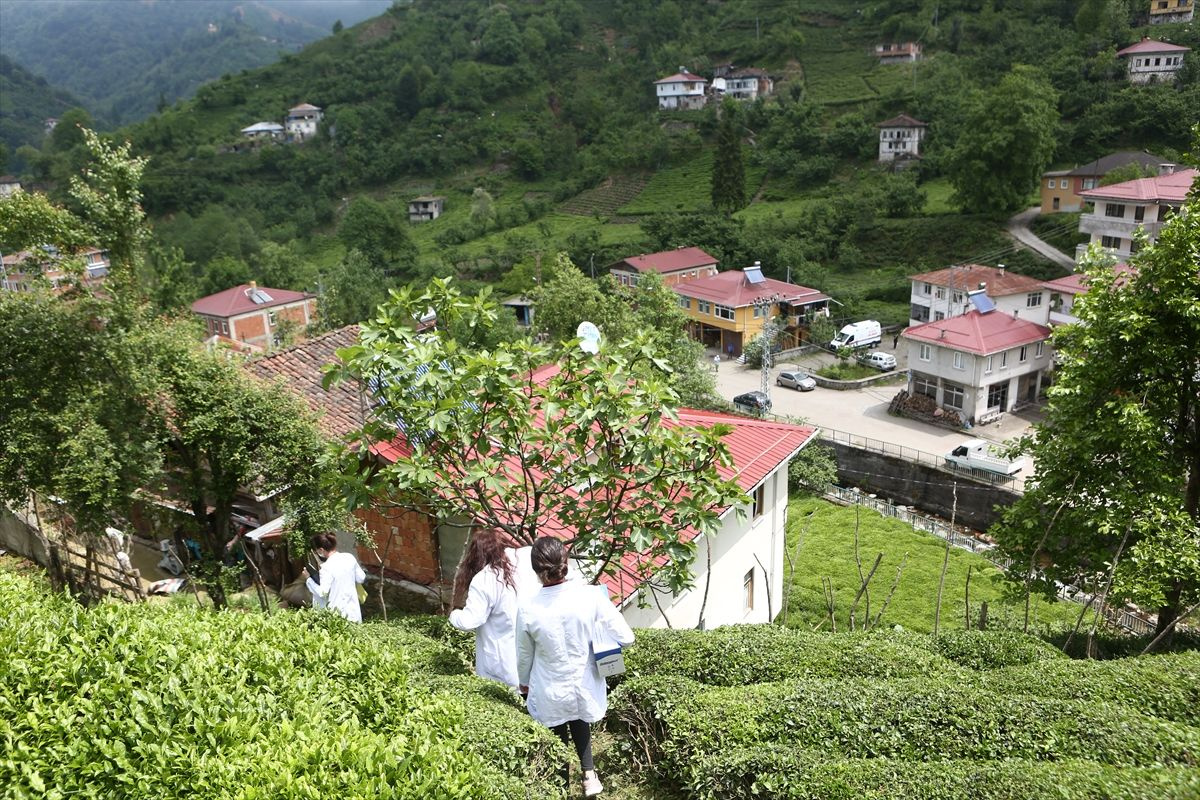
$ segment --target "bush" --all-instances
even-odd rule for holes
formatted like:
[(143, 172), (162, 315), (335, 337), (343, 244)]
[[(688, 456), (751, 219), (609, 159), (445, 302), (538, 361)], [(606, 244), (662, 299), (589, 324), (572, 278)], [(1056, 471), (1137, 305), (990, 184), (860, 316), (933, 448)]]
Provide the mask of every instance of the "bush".
[(546, 732), (486, 695), (434, 689), (412, 678), (416, 662), (438, 652), (438, 644), (412, 659), (413, 633), (380, 626), (354, 626), (331, 614), (306, 612), (268, 615), (200, 611), (188, 606), (106, 604), (85, 610), (64, 597), (40, 593), (28, 579), (0, 572), (0, 738), (0, 784), (14, 797), (231, 798), (320, 797), (525, 798), (529, 789), (549, 795), (546, 764), (529, 766), (503, 754), (512, 743), (478, 735), (473, 727), (482, 718), (502, 719), (524, 752)]
[(929, 637), (914, 637), (914, 642), (921, 640), (936, 653), (957, 664), (977, 670), (985, 670), (1025, 664), (1054, 659), (1067, 659), (1059, 649), (1036, 637), (1015, 631), (980, 631), (956, 630), (940, 634), (937, 638)]
[(916, 636), (899, 639), (889, 632), (862, 634), (815, 634), (769, 625), (727, 626), (707, 632), (688, 630), (638, 630), (636, 645), (626, 655), (627, 677), (677, 675), (713, 686), (739, 686), (797, 678), (865, 677), (878, 678), (913, 677), (959, 670), (919, 642)]
[[(1117, 766), (1195, 765), (1200, 758), (1200, 730), (1109, 703), (1035, 697), (1036, 685), (1025, 694), (995, 694), (983, 686), (963, 685), (931, 675), (924, 678), (889, 681), (857, 680), (797, 680), (735, 688), (710, 688), (682, 678), (642, 678), (627, 682), (614, 695), (613, 714), (625, 724), (637, 752), (646, 752), (675, 781), (690, 784), (703, 774), (705, 758), (738, 749), (776, 746), (818, 751), (839, 759), (894, 759), (912, 761), (1023, 759), (1035, 761), (1092, 760)], [(1159, 680), (1175, 680), (1168, 673)]]

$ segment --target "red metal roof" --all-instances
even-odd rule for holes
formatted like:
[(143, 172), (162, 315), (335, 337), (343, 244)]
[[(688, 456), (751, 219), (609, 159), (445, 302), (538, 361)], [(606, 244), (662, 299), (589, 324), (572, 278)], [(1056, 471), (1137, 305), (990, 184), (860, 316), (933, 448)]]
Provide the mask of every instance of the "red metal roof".
[[(191, 304), (194, 313), (215, 317), (228, 318), (252, 311), (281, 306), (302, 301), (316, 296), (304, 292), (253, 286), (249, 284), (243, 284), (200, 299)], [(270, 301), (255, 304), (250, 295), (254, 288), (270, 297)]]
[(762, 283), (752, 284), (747, 281), (743, 271), (731, 270), (710, 277), (688, 280), (670, 287), (679, 295), (717, 303), (735, 308), (752, 305), (757, 301), (771, 298), (778, 295), (778, 300), (798, 305), (830, 300), (829, 296), (817, 290), (765, 277)]
[(1182, 203), (1200, 173), (1196, 168), (1181, 169), (1171, 174), (1133, 180), (1101, 187), (1082, 192), (1081, 196), (1090, 200), (1125, 200), (1143, 202), (1168, 203)]
[(882, 128), (903, 127), (927, 127), (927, 123), (918, 120), (906, 114), (901, 114), (897, 116), (879, 123), (876, 127)]
[(1148, 37), (1143, 37), (1142, 41), (1118, 51), (1116, 54), (1119, 57), (1133, 54), (1190, 51), (1190, 48), (1149, 39)]
[(910, 280), (917, 282), (927, 282), (934, 286), (944, 287), (961, 290), (976, 290), (982, 283), (986, 283), (987, 294), (991, 297), (999, 297), (1030, 292), (1041, 288), (1041, 282), (1036, 279), (1006, 270), (975, 264), (968, 264), (910, 276)]
[(980, 355), (988, 355), (1050, 338), (1050, 328), (997, 311), (984, 314), (974, 310), (962, 315), (909, 327), (901, 334), (904, 338)]
[(686, 82), (694, 82), (696, 81), (707, 82), (705, 78), (696, 75), (687, 71), (682, 71), (664, 78), (654, 81), (655, 84), (675, 83)]
[(619, 268), (624, 265), (639, 272), (655, 271), (664, 274), (705, 266), (716, 265), (718, 260), (698, 247), (684, 247), (679, 249), (629, 257), (615, 263), (612, 268)]
[[(1084, 273), (1075, 273), (1052, 281), (1043, 282), (1042, 286), (1054, 292), (1073, 295), (1085, 293), (1088, 289), (1088, 275)], [(1123, 261), (1113, 266), (1113, 271), (1119, 278), (1132, 274), (1132, 269)], [(1119, 285), (1124, 280), (1118, 280)]]

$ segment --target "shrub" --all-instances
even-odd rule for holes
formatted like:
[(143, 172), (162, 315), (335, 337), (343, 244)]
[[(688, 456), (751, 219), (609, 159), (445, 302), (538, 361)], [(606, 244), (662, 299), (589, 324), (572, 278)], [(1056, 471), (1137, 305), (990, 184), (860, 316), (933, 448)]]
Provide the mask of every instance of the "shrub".
[(944, 633), (936, 637), (914, 637), (914, 643), (919, 639), (923, 639), (932, 651), (957, 664), (977, 670), (985, 670), (1055, 659), (1067, 659), (1059, 649), (1036, 637), (1015, 631), (978, 631), (956, 630)]
[(689, 630), (638, 630), (636, 644), (625, 657), (628, 677), (676, 675), (714, 686), (739, 686), (793, 678), (850, 677), (896, 678), (959, 671), (922, 644), (917, 636), (899, 638), (890, 632), (863, 634), (820, 634), (803, 632), (771, 625), (728, 626), (705, 632)]
[[(437, 690), (412, 679), (414, 633), (377, 626), (354, 626), (333, 615), (307, 612), (266, 616), (228, 611), (208, 613), (174, 603), (159, 606), (107, 604), (84, 610), (63, 597), (43, 594), (23, 577), (0, 573), (0, 734), (0, 785), (14, 797), (231, 798), (319, 797), (500, 798), (552, 793), (542, 779), (546, 766), (528, 767), (502, 755), (507, 744), (478, 736), (469, 717), (504, 719), (509, 732), (527, 728), (516, 741), (532, 742), (545, 735), (532, 720), (519, 721), (487, 695)], [(435, 643), (417, 659), (439, 652)], [(482, 741), (465, 741), (466, 731)]]

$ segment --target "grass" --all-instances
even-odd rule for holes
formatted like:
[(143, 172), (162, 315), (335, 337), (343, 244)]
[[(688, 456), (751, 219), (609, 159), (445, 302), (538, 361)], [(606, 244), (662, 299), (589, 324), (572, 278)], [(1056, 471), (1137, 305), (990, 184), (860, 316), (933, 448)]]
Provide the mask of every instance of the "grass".
[(1076, 245), (1087, 243), (1090, 239), (1089, 234), (1079, 233), (1078, 224), (1081, 213), (1073, 213), (1040, 214), (1032, 222), (1030, 227), (1034, 234), (1062, 252), (1074, 257)]
[(926, 202), (924, 211), (928, 215), (942, 215), (959, 213), (958, 206), (952, 203), (953, 187), (948, 178), (942, 177), (921, 184), (920, 189), (926, 193)]
[[(787, 546), (796, 570), (788, 588), (783, 622), (799, 629), (815, 629), (827, 616), (821, 580), (828, 577), (833, 584), (838, 631), (847, 629), (849, 611), (860, 583), (854, 557), (855, 510), (812, 497), (793, 499), (789, 507)], [(869, 588), (872, 615), (877, 614), (892, 584), (901, 559), (908, 557), (897, 589), (881, 623), (919, 632), (932, 632), (938, 583), (946, 547), (942, 539), (914, 531), (909, 525), (860, 508), (859, 549), (864, 572), (869, 571), (878, 553), (884, 555)], [(963, 629), (966, 575), (971, 568), (970, 596), (973, 618), (977, 618), (981, 601), (988, 602), (991, 625), (1020, 626), (1023, 615), (1023, 600), (1005, 597), (1005, 583), (1001, 571), (981, 556), (952, 546), (944, 585), (940, 623), (941, 629)], [(1031, 607), (1031, 632), (1044, 633), (1074, 625), (1080, 606), (1063, 601), (1051, 603), (1037, 598)], [(857, 618), (864, 617), (864, 604), (860, 601)]]
[(861, 364), (850, 362), (846, 362), (823, 367), (815, 371), (817, 375), (834, 380), (850, 381), (870, 377), (878, 374), (878, 370)]
[[(715, 149), (705, 148), (687, 159), (684, 163), (658, 170), (650, 179), (639, 195), (617, 210), (619, 214), (638, 215), (666, 212), (688, 212), (709, 210), (711, 206), (711, 183)], [(749, 163), (749, 152), (743, 147), (743, 161), (745, 165), (745, 186), (747, 199), (752, 198), (762, 183), (765, 172), (764, 168)]]

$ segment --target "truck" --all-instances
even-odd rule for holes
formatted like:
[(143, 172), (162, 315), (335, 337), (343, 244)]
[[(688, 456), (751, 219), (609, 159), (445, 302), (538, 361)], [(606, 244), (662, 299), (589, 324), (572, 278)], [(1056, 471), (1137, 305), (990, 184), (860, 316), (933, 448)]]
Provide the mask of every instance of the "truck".
[(881, 341), (881, 326), (879, 322), (874, 320), (867, 320), (849, 324), (843, 327), (840, 331), (830, 342), (830, 348), (835, 351), (845, 347), (856, 349), (861, 348), (878, 346)]
[(1011, 476), (1016, 475), (1022, 468), (1021, 460), (1011, 461), (1001, 456), (993, 444), (981, 439), (969, 439), (945, 456), (946, 464), (954, 469), (977, 470), (998, 475)]

